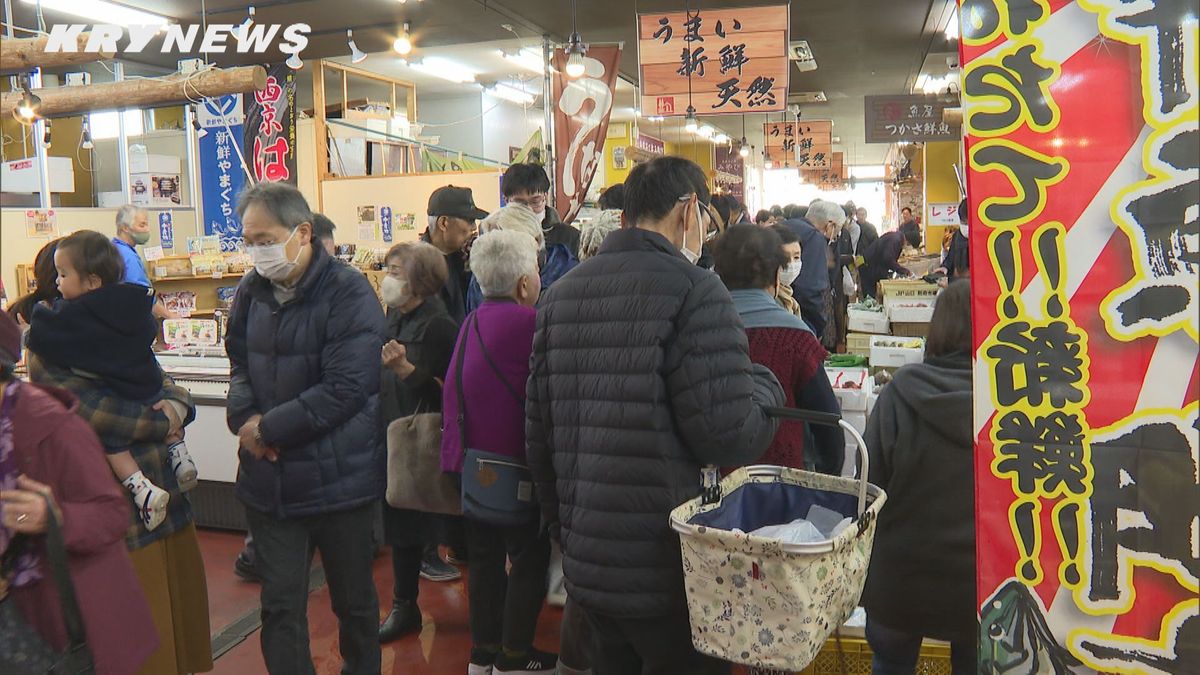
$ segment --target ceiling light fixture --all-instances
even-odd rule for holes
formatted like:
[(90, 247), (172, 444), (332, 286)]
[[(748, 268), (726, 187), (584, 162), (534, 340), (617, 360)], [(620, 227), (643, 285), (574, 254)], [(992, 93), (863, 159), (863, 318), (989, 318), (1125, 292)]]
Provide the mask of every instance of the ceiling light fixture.
[(533, 103), (536, 98), (534, 94), (505, 83), (498, 83), (485, 89), (492, 95), (498, 98), (522, 105), (528, 105)]
[(584, 62), (584, 56), (588, 48), (583, 42), (577, 27), (577, 0), (572, 0), (572, 30), (566, 50), (567, 58), (565, 69), (566, 74), (572, 78), (579, 78), (587, 71)]
[(412, 52), (413, 48), (413, 43), (410, 32), (411, 22), (405, 21), (403, 24), (403, 32), (397, 37), (393, 43), (393, 50), (402, 56), (406, 56)]
[(689, 105), (686, 112), (684, 129), (689, 133), (695, 133), (698, 131), (699, 127), (696, 115), (695, 108), (691, 105)]
[(291, 54), (285, 62), (286, 65), (293, 70), (300, 70), (304, 64), (299, 56), (299, 52), (297, 51)]
[(437, 57), (429, 57), (419, 61), (411, 62), (408, 66), (425, 74), (432, 75), (451, 82), (460, 83), (474, 82), (477, 73), (461, 64), (445, 59)]
[(743, 133), (739, 142), (739, 154), (743, 159), (749, 157), (750, 151), (746, 135), (746, 120), (745, 115), (742, 115), (742, 119)]
[(41, 98), (31, 92), (28, 76), (22, 75), (20, 81), (20, 85), (23, 90), (22, 96), (18, 105), (14, 111), (14, 116), (19, 121), (26, 123), (30, 122), (36, 118), (41, 105)]
[(361, 62), (367, 58), (367, 54), (359, 49), (354, 41), (352, 31), (351, 29), (347, 29), (348, 45), (351, 51), (351, 62), (356, 64)]
[(248, 31), (254, 22), (255, 10), (254, 6), (249, 6), (247, 18), (233, 30), (233, 35), (240, 41), (244, 41), (247, 39)]
[(713, 138), (716, 132), (714, 128), (708, 125), (704, 125), (699, 127), (696, 133), (703, 138)]
[(544, 74), (544, 63), (540, 50), (535, 50), (531, 48), (524, 48), (515, 53), (511, 52), (500, 51), (502, 58), (524, 69), (534, 73), (540, 74)]
[(43, 121), (44, 123), (44, 134), (42, 140), (43, 146), (47, 148), (51, 147), (51, 121), (47, 119)]
[(27, 5), (40, 5), (41, 9), (62, 12), (91, 19), (96, 23), (121, 25), (126, 27), (137, 25), (141, 26), (150, 25), (164, 27), (172, 22), (168, 17), (103, 0), (22, 0)]
[(713, 142), (719, 145), (729, 144), (730, 138), (727, 134), (723, 133), (717, 133), (713, 138)]
[(81, 148), (86, 150), (90, 150), (94, 148), (94, 144), (90, 132), (90, 125), (88, 119), (85, 115), (82, 119)]

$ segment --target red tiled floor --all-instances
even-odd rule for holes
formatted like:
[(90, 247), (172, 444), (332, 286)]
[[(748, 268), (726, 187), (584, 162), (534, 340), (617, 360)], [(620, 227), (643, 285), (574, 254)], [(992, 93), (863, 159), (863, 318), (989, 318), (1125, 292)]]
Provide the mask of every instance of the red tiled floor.
[(210, 632), (214, 635), (227, 625), (259, 605), (259, 585), (240, 580), (233, 572), (233, 561), (242, 548), (245, 534), (225, 531), (198, 529), (198, 536), (207, 580), (210, 618)]
[[(420, 636), (411, 636), (383, 648), (383, 673), (399, 675), (460, 675), (465, 673), (471, 644), (468, 622), (468, 600), (465, 578), (456, 582), (438, 583), (421, 580), (419, 602), (426, 623)], [(232, 573), (232, 560), (240, 549), (241, 537), (237, 537), (236, 547), (228, 540), (236, 535), (206, 532), (201, 535), (201, 547), (204, 555), (208, 580), (213, 634), (219, 632), (226, 625), (217, 621), (218, 613), (232, 620), (247, 610), (246, 606), (230, 617), (225, 609), (240, 605), (249, 589), (253, 596), (252, 608), (257, 605), (258, 586), (239, 581)], [(310, 596), (309, 609), (310, 645), (318, 675), (335, 675), (341, 671), (337, 644), (337, 622), (332, 612), (327, 588), (323, 587)], [(259, 639), (257, 631), (217, 660), (213, 672), (219, 675), (253, 675), (266, 672), (261, 655)], [(546, 607), (540, 617), (536, 645), (548, 651), (557, 651), (561, 609)], [(374, 577), (381, 602), (381, 614), (389, 610), (392, 587), (390, 558), (384, 554), (374, 564)]]

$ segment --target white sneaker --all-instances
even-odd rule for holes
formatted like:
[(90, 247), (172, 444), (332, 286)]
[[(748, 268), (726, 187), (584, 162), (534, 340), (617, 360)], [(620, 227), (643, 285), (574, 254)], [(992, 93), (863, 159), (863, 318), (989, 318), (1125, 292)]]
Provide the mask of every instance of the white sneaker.
[(181, 492), (187, 492), (196, 487), (198, 480), (198, 470), (188, 451), (186, 444), (182, 440), (168, 446), (168, 460), (177, 478)]
[(166, 518), (170, 494), (146, 480), (144, 480), (131, 489), (131, 495), (135, 506), (147, 530), (151, 531), (158, 527)]

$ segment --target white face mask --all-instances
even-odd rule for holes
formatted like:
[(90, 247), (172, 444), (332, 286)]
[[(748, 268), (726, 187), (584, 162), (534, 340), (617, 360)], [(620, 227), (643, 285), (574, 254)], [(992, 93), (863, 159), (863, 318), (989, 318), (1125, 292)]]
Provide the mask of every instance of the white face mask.
[(286, 256), (286, 245), (296, 236), (297, 228), (284, 243), (247, 246), (246, 250), (251, 259), (258, 274), (273, 282), (281, 282), (288, 278), (296, 268), (302, 249), (298, 251), (296, 257), (289, 261)]
[(408, 284), (406, 280), (401, 280), (391, 276), (384, 276), (380, 287), (382, 299), (389, 307), (398, 308), (408, 303), (412, 297), (408, 289)]
[(959, 228), (960, 233), (965, 237), (969, 237), (968, 233), (969, 229), (968, 225), (960, 223)]
[[(700, 257), (700, 253), (692, 250), (687, 247), (688, 231), (686, 228), (686, 220), (684, 221), (685, 229), (681, 248), (681, 252), (690, 264), (696, 264)], [(696, 208), (696, 228), (700, 228), (700, 216), (698, 202)], [(690, 196), (686, 198), (684, 199), (690, 199)]]
[(798, 260), (793, 260), (784, 267), (781, 272), (780, 283), (784, 285), (791, 286), (798, 277), (801, 271), (802, 262)]

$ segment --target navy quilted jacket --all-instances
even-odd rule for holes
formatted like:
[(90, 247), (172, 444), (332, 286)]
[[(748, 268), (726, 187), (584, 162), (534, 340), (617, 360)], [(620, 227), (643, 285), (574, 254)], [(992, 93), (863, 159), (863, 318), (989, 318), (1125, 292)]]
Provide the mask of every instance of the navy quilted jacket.
[(270, 282), (251, 271), (239, 284), (225, 341), (232, 368), (226, 421), (234, 434), (253, 414), (263, 414), (260, 429), (264, 444), (280, 449), (279, 462), (259, 461), (242, 449), (235, 493), (248, 507), (280, 518), (299, 517), (346, 510), (381, 498), (384, 489), (385, 458), (378, 420), (381, 350), (384, 339), (384, 315), (379, 301), (364, 275), (327, 255), (319, 245), (293, 299), (281, 306), (275, 299)]
[(783, 405), (783, 391), (768, 369), (751, 364), (746, 334), (728, 291), (716, 275), (691, 264), (661, 235), (638, 228), (610, 233), (599, 252), (558, 281), (539, 304), (526, 406), (527, 456), (546, 523), (561, 542), (569, 595), (585, 608), (611, 616), (654, 617), (681, 611), (684, 595), (679, 539), (669, 527), (669, 511), (701, 493), (701, 466), (752, 464), (772, 442), (778, 424), (766, 417), (762, 407)]

